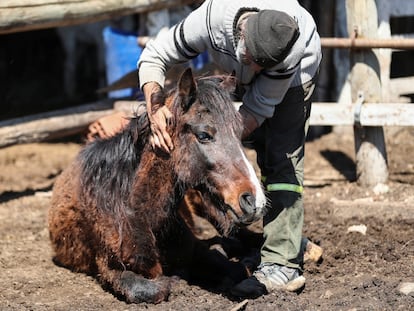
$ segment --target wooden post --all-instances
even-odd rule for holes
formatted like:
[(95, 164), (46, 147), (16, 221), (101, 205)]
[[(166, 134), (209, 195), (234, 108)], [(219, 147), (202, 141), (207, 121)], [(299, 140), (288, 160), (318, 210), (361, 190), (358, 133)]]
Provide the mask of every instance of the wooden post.
[[(388, 178), (388, 174), (387, 159), (383, 128), (374, 126), (370, 127), (365, 127), (355, 124), (354, 128), (356, 161), (356, 169), (357, 181), (360, 185), (369, 187), (381, 183), (385, 183)], [(352, 102), (358, 102), (358, 94), (363, 94), (364, 101), (370, 103), (377, 103), (381, 101), (381, 96), (380, 65), (377, 57), (372, 49), (358, 50), (354, 48), (351, 52), (351, 68), (350, 79)], [(378, 25), (377, 16), (377, 10), (375, 0), (346, 0), (347, 21), (348, 31), (351, 37), (354, 35), (365, 38), (376, 38)], [(355, 116), (358, 121), (358, 115)]]

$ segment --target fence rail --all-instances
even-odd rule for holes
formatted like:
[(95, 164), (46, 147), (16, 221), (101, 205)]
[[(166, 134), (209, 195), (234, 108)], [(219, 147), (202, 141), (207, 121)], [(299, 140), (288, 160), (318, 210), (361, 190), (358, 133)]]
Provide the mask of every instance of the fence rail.
[(324, 48), (331, 48), (354, 49), (361, 49), (384, 48), (410, 50), (414, 49), (414, 39), (408, 38), (395, 38), (385, 39), (363, 38), (335, 38), (337, 37), (330, 38), (326, 37), (321, 39), (321, 46)]
[[(0, 148), (17, 144), (40, 142), (64, 137), (84, 132), (92, 122), (99, 118), (113, 113), (119, 111), (124, 111), (127, 115), (134, 113), (139, 105), (145, 106), (145, 102), (129, 101), (115, 101), (105, 100), (105, 101), (87, 104), (79, 106), (22, 117), (3, 121), (0, 122)], [(350, 126), (357, 124), (364, 126), (414, 126), (414, 104), (390, 103), (377, 103), (373, 104), (367, 103), (344, 104), (315, 102), (312, 106), (310, 121), (310, 126), (333, 126), (337, 125)], [(236, 107), (240, 106), (241, 102), (235, 102)]]

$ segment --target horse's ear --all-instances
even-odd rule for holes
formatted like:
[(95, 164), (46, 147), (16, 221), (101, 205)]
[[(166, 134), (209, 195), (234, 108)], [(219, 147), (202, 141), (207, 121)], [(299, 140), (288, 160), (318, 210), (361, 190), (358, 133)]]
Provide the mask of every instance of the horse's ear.
[(196, 92), (197, 88), (193, 73), (191, 68), (187, 68), (181, 76), (179, 81), (178, 84), (178, 93), (182, 100), (181, 104), (182, 104), (184, 110), (186, 111), (191, 105), (194, 101), (196, 97)]

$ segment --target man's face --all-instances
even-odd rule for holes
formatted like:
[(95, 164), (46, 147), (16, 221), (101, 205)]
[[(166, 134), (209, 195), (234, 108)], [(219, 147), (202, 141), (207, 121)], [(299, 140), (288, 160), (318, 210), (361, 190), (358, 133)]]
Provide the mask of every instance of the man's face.
[(245, 44), (245, 40), (244, 40), (243, 36), (241, 36), (236, 49), (236, 56), (239, 62), (243, 64), (244, 65), (249, 66), (253, 71), (257, 73), (261, 71), (263, 68), (254, 62), (252, 56), (248, 50)]

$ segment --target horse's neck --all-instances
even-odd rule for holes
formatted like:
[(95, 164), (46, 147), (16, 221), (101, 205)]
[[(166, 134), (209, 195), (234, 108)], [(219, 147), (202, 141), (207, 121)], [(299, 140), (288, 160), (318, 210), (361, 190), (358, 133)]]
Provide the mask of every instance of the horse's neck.
[(156, 156), (153, 152), (144, 152), (141, 159), (136, 175), (132, 191), (132, 206), (141, 212), (155, 213), (154, 216), (161, 217), (167, 217), (176, 202), (180, 199), (179, 188), (170, 159)]

